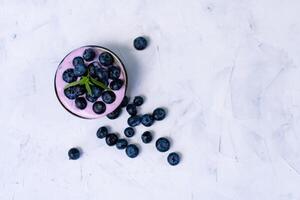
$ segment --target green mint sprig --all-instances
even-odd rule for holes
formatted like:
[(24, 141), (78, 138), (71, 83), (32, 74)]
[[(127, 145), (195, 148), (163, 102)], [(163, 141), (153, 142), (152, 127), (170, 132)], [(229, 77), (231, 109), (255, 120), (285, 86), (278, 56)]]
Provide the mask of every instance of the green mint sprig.
[(64, 89), (68, 89), (67, 88), (79, 85), (84, 85), (86, 90), (89, 95), (92, 95), (91, 85), (95, 85), (102, 88), (102, 89), (107, 90), (112, 90), (106, 86), (106, 85), (99, 81), (93, 78), (89, 75), (89, 70), (86, 76), (82, 76), (82, 78), (80, 80), (72, 82), (68, 84), (64, 87)]

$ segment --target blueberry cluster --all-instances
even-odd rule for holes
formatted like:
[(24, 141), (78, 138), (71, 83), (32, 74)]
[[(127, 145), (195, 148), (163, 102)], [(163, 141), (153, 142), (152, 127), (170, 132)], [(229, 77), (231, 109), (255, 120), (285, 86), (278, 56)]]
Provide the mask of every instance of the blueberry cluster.
[[(103, 52), (96, 58), (96, 53), (93, 48), (87, 48), (83, 53), (82, 57), (78, 56), (74, 58), (72, 62), (73, 66), (67, 69), (63, 73), (62, 78), (67, 84), (64, 89), (64, 93), (67, 98), (71, 100), (75, 100), (75, 105), (77, 108), (82, 110), (86, 108), (89, 102), (93, 103), (92, 110), (97, 114), (103, 114), (106, 110), (106, 104), (111, 104), (116, 100), (116, 96), (114, 92), (122, 88), (124, 84), (124, 80), (120, 78), (121, 74), (121, 70), (119, 66), (115, 65), (114, 58), (109, 52)], [(117, 110), (109, 116), (112, 118), (116, 117)]]
[[(91, 102), (95, 102), (93, 106), (93, 111), (100, 114), (105, 112), (105, 103), (112, 103), (114, 99), (112, 90), (117, 90), (121, 88), (123, 84), (123, 81), (119, 79), (120, 73), (120, 69), (116, 66), (112, 66), (113, 62), (112, 56), (108, 53), (102, 53), (99, 57), (99, 63), (94, 63), (92, 68), (88, 68), (87, 72), (81, 67), (75, 67), (78, 65), (84, 65), (82, 60), (89, 61), (94, 59), (95, 55), (92, 50), (86, 50), (83, 56), (83, 60), (75, 57), (73, 61), (74, 69), (67, 69), (62, 77), (67, 83), (71, 83), (77, 80), (78, 76), (84, 75), (88, 73), (90, 77), (94, 78), (103, 85), (108, 86), (110, 90), (105, 89), (105, 91), (98, 87), (100, 85), (91, 85), (92, 94), (86, 94), (86, 99)], [(159, 107), (159, 108), (154, 109), (152, 113), (138, 114), (138, 109), (144, 102), (144, 98), (141, 96), (136, 96), (130, 104), (130, 97), (125, 96), (120, 106), (106, 116), (110, 119), (116, 119), (120, 116), (122, 109), (126, 107), (126, 110), (129, 115), (127, 121), (128, 127), (123, 130), (124, 134), (128, 139), (135, 135), (135, 127), (141, 124), (146, 127), (150, 127), (157, 121), (161, 121), (166, 117), (166, 113), (165, 109)], [(120, 138), (117, 134), (109, 132), (107, 127), (103, 126), (98, 129), (96, 134), (99, 139), (105, 139), (106, 144), (109, 146), (116, 146), (117, 149), (124, 150), (127, 156), (131, 158), (137, 157), (139, 153), (139, 147), (135, 144), (129, 144), (128, 140), (124, 138)], [(69, 99), (75, 99), (76, 106), (81, 109), (86, 107), (86, 102), (84, 103), (85, 98), (79, 96), (84, 94), (86, 92), (82, 86), (78, 84), (68, 95), (64, 92)], [(170, 148), (171, 144), (168, 138), (165, 137), (161, 137), (156, 140), (155, 145), (156, 149), (160, 152), (167, 152)], [(133, 43), (136, 50), (144, 50), (147, 46), (147, 40), (143, 37), (137, 37)], [(180, 158), (179, 154), (175, 152), (171, 152), (167, 158), (168, 163), (173, 166), (176, 165), (180, 162)], [(153, 139), (153, 134), (149, 131), (145, 131), (141, 136), (142, 142), (146, 144), (151, 143)], [(80, 151), (75, 148), (69, 149), (69, 159), (78, 159), (80, 155)], [(106, 66), (110, 66), (107, 70), (100, 65)], [(101, 96), (103, 101), (96, 101)], [(113, 79), (108, 85), (108, 79)]]

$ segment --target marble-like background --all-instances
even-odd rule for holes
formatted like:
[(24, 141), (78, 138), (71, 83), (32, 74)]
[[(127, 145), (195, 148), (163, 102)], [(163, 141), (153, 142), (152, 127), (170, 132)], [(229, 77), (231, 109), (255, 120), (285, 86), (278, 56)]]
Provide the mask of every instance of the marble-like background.
[[(145, 200), (162, 199), (185, 200), (189, 199), (230, 200), (300, 200), (300, 12), (300, 0), (262, 0), (229, 0), (225, 1), (209, 0), (176, 0), (172, 1), (136, 0), (121, 1), (111, 0), (88, 0), (84, 1), (64, 0), (0, 0), (0, 135), (0, 200), (58, 200), (141, 199)], [(107, 119), (85, 120), (72, 116), (62, 108), (55, 96), (53, 85), (54, 73), (59, 62), (69, 51), (86, 44), (102, 45), (115, 51), (126, 64), (129, 74), (129, 96), (143, 94), (147, 97), (141, 112), (149, 112), (157, 106), (168, 107), (168, 116), (166, 120), (151, 127), (156, 137), (167, 136), (173, 140), (171, 151), (180, 151), (183, 157), (181, 164), (175, 167), (169, 166), (166, 161), (167, 154), (157, 152), (153, 144), (143, 145), (141, 155), (135, 159), (126, 158), (125, 153), (109, 147), (95, 138), (95, 132), (100, 125), (110, 125), (114, 131), (121, 132), (126, 125), (127, 113), (114, 122)], [(132, 40), (139, 35), (149, 36), (150, 46), (144, 51), (135, 51), (132, 46)], [(71, 146), (80, 146), (84, 152), (80, 160), (68, 161), (67, 152)], [(139, 136), (146, 128), (138, 127), (138, 133), (132, 142), (140, 142)]]

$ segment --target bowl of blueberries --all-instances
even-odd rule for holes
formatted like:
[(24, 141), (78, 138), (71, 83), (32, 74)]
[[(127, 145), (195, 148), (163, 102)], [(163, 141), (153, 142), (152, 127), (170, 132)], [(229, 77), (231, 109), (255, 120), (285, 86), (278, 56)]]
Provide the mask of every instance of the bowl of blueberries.
[(61, 62), (58, 67), (55, 76), (55, 91), (59, 101), (66, 110), (75, 115), (87, 119), (93, 119), (103, 117), (117, 109), (121, 103), (126, 93), (127, 85), (127, 73), (124, 65), (117, 55), (110, 50), (106, 48), (98, 46), (84, 46), (70, 52)]

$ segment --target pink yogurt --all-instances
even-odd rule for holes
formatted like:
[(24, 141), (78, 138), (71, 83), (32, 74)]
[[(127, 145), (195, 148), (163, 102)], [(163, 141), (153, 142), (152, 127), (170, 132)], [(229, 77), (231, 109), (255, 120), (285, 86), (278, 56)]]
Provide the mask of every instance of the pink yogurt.
[[(98, 46), (85, 46), (74, 50), (67, 55), (60, 63), (56, 72), (55, 79), (55, 88), (57, 96), (59, 100), (63, 107), (73, 114), (83, 118), (89, 119), (93, 119), (98, 118), (105, 116), (115, 110), (121, 103), (126, 93), (127, 85), (127, 77), (126, 70), (123, 64), (119, 58), (111, 51), (105, 48)], [(68, 84), (62, 79), (62, 75), (65, 70), (69, 68), (74, 68), (72, 62), (75, 57), (80, 56), (82, 57), (84, 50), (92, 47), (96, 54), (95, 59), (90, 62), (85, 62), (87, 65), (98, 60), (99, 55), (103, 52), (109, 52), (114, 58), (114, 65), (120, 67), (121, 71), (120, 79), (124, 81), (123, 87), (117, 91), (113, 91), (116, 96), (116, 100), (110, 104), (106, 104), (106, 111), (102, 114), (96, 114), (92, 109), (93, 103), (89, 102), (86, 108), (82, 110), (78, 109), (75, 105), (75, 101), (67, 98), (64, 93), (64, 87)], [(100, 96), (97, 101), (103, 101)]]

